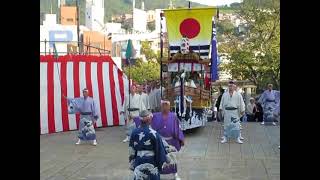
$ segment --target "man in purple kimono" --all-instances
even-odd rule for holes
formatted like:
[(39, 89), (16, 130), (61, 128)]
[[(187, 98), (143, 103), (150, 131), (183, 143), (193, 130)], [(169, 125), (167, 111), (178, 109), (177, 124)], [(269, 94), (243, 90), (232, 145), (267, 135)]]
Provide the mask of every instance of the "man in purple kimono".
[(89, 92), (87, 88), (86, 87), (83, 91), (83, 97), (75, 98), (66, 98), (68, 99), (68, 103), (70, 110), (69, 109), (69, 114), (80, 113), (80, 120), (79, 124), (78, 141), (76, 144), (81, 144), (81, 141), (92, 141), (95, 146), (97, 145), (96, 136), (96, 135), (93, 124), (97, 121), (98, 117), (98, 112), (97, 107), (93, 99), (94, 98), (89, 97)]
[[(184, 136), (182, 131), (180, 127), (179, 126), (179, 121), (175, 113), (171, 112), (170, 111), (170, 102), (168, 101), (161, 100), (161, 112), (154, 113), (152, 122), (151, 127), (161, 135), (163, 139), (167, 142), (170, 147), (169, 149), (175, 149), (176, 152), (180, 151), (182, 145), (183, 147), (184, 144)], [(171, 176), (175, 176), (175, 179), (180, 179), (177, 173), (177, 164), (175, 163), (164, 166), (162, 170), (161, 174), (170, 174)]]

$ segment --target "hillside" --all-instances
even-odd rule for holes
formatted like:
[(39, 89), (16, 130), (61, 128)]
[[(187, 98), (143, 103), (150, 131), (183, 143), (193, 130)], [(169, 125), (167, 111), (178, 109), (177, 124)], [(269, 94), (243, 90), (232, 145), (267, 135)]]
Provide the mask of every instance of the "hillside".
[[(132, 11), (132, 0), (105, 0), (105, 22), (111, 21), (111, 16), (114, 15), (118, 15), (126, 13), (131, 13)], [(59, 14), (58, 9), (59, 11), (58, 4), (58, 0), (40, 0), (40, 13), (45, 14), (43, 13), (48, 13), (53, 12), (51, 13)], [(164, 8), (168, 8), (168, 7), (170, 0), (144, 0), (145, 4), (145, 9), (148, 10), (160, 9)], [(80, 0), (80, 23), (84, 25), (85, 4), (85, 0)], [(173, 4), (177, 7), (188, 7), (188, 2), (185, 0), (173, 0)], [(76, 1), (74, 0), (66, 0), (66, 3), (71, 5), (75, 5)], [(136, 0), (136, 8), (141, 8), (141, 0)], [(202, 6), (196, 3), (191, 3), (191, 7), (195, 7)]]
[[(120, 15), (126, 13), (132, 13), (132, 0), (105, 0), (105, 22), (111, 22), (111, 15)], [(50, 13), (51, 12), (57, 14), (59, 9), (58, 6), (58, 0), (40, 0), (40, 14)], [(164, 8), (168, 8), (170, 0), (144, 0), (145, 4), (145, 9), (148, 10), (160, 9)], [(243, 0), (248, 1), (253, 3), (257, 6), (264, 7), (268, 6), (274, 0)], [(80, 0), (80, 23), (84, 25), (85, 11), (85, 0)], [(188, 7), (188, 0), (172, 0), (175, 7)], [(220, 12), (225, 13), (231, 13), (235, 11), (233, 10), (239, 6), (235, 3), (233, 7), (231, 3), (232, 8), (222, 7), (220, 8)], [(76, 0), (66, 0), (66, 4), (75, 5)], [(141, 0), (136, 0), (136, 7), (141, 9)], [(198, 7), (202, 5), (195, 3), (191, 3), (191, 7)], [(40, 22), (43, 19), (41, 18)]]

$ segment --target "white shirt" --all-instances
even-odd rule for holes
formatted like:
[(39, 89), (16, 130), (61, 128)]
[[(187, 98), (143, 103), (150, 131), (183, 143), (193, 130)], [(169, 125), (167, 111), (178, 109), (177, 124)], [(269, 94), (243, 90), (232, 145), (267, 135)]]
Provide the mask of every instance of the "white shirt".
[(229, 112), (224, 109), (227, 107), (233, 107), (238, 108), (238, 114), (239, 118), (241, 117), (240, 113), (245, 111), (245, 105), (242, 97), (240, 93), (235, 91), (233, 93), (231, 97), (230, 94), (227, 90), (222, 96), (220, 105), (219, 109), (224, 111), (222, 112), (226, 113)]
[(252, 113), (253, 115), (253, 110), (255, 106), (254, 102), (253, 104), (250, 103), (247, 105), (246, 112), (251, 115)]
[(140, 94), (141, 100), (145, 106), (147, 108), (145, 109), (150, 109), (149, 96), (149, 95), (143, 92)]
[[(135, 95), (130, 94), (130, 108), (137, 108), (140, 110), (136, 111), (131, 111), (130, 114), (135, 117), (138, 116), (139, 116), (139, 112), (143, 111), (141, 110), (146, 110), (146, 108), (144, 104), (141, 100), (141, 96), (138, 94), (133, 94)], [(128, 109), (129, 107), (129, 100), (127, 95), (126, 98), (127, 98), (125, 102), (126, 102), (125, 112), (126, 111), (127, 113), (125, 114), (129, 115)]]
[(155, 103), (154, 99), (155, 93), (155, 89), (151, 89), (149, 96), (149, 103), (150, 109), (155, 109)]

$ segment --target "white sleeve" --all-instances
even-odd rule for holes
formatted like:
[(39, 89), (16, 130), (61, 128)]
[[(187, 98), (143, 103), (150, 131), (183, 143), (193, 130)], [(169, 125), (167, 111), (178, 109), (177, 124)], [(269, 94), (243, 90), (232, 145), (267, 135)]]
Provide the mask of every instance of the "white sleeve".
[(239, 94), (240, 98), (239, 96), (240, 100), (240, 113), (241, 113), (245, 111), (245, 104), (242, 96), (240, 95)]
[(145, 105), (147, 109), (150, 109), (149, 96), (147, 95), (146, 94), (145, 99), (146, 105)]
[(142, 99), (142, 96), (140, 96), (139, 99), (139, 104), (140, 108), (139, 106), (140, 112), (143, 110), (146, 110), (146, 107)]
[(224, 95), (222, 95), (219, 108), (221, 110), (223, 110), (224, 102)]

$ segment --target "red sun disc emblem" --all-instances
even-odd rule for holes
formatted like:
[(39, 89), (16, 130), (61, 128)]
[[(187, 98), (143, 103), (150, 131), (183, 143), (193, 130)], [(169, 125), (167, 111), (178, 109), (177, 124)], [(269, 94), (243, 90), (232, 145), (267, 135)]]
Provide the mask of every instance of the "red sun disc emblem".
[(194, 38), (195, 37), (199, 34), (200, 30), (200, 24), (196, 19), (190, 18), (186, 18), (188, 19), (184, 19), (180, 24), (180, 32), (182, 36), (186, 36), (190, 39)]

